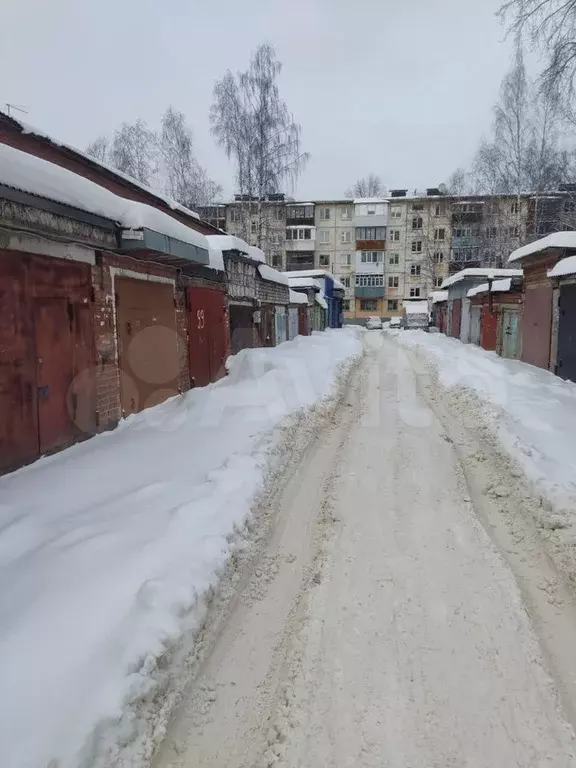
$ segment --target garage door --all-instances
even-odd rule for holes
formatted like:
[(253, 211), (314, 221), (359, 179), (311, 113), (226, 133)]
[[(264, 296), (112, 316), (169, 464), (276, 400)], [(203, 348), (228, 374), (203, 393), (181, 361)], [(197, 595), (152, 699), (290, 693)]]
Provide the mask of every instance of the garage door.
[(559, 310), (558, 345), (557, 374), (563, 378), (576, 382), (576, 284), (561, 287)]
[(116, 304), (116, 320), (121, 386), (121, 399), (124, 416), (158, 404), (178, 393), (179, 367), (178, 341), (176, 327), (173, 284), (158, 283), (150, 281), (125, 278), (117, 278), (115, 282)]
[(536, 288), (526, 289), (524, 296), (524, 302), (522, 318), (522, 360), (533, 365), (546, 369), (549, 365), (552, 315), (552, 286), (542, 286)]
[(203, 386), (215, 381), (225, 375), (226, 343), (226, 302), (225, 295), (220, 291), (211, 288), (201, 287), (190, 287), (188, 291), (189, 321), (189, 349), (191, 382), (193, 386)]

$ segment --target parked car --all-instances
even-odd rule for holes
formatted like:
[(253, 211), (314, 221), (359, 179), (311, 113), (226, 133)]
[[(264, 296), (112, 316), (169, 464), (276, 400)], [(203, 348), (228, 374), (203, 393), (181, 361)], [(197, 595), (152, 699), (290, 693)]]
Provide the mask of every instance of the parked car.
[(381, 318), (377, 317), (369, 317), (366, 323), (366, 328), (369, 330), (382, 330), (383, 326)]
[(389, 327), (391, 328), (400, 329), (402, 328), (402, 318), (400, 317), (392, 317), (389, 323)]

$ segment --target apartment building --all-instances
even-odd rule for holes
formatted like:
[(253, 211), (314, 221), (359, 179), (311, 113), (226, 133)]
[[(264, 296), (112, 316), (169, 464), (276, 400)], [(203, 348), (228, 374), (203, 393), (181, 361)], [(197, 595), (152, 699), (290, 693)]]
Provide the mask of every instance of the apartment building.
[(354, 303), (355, 245), (354, 210), (353, 200), (343, 200), (315, 201), (315, 226), (316, 230), (315, 249), (315, 268), (328, 268), (345, 287), (345, 296), (343, 302), (344, 311), (348, 314)]
[(238, 195), (231, 203), (207, 207), (198, 212), (210, 223), (262, 248), (270, 265), (286, 271), (327, 268), (345, 285), (344, 312), (346, 320), (362, 322), (370, 315), (392, 317), (402, 312), (404, 301), (427, 297), (447, 276), (467, 267), (503, 266), (513, 249), (550, 232), (565, 229), (576, 229), (576, 185), (568, 185), (560, 191), (538, 195), (450, 196), (442, 185), (411, 194), (405, 189), (393, 189), (386, 198), (321, 200), (302, 202), (287, 199), (281, 194), (268, 196), (263, 202)]

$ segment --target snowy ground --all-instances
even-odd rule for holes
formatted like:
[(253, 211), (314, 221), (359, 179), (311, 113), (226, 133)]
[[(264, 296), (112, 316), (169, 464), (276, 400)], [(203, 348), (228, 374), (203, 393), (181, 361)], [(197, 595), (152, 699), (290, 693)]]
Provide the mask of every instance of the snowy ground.
[(524, 511), (531, 500), (523, 478), (483, 437), (467, 429), (443, 403), (443, 394), (413, 353), (387, 334), (371, 333), (365, 337), (370, 349), (338, 408), (338, 419), (323, 428), (275, 499), (276, 521), (260, 563), (253, 571), (188, 688), (154, 763), (155, 768), (271, 768), (494, 768), (498, 766), (575, 768), (576, 673), (573, 649), (576, 632), (576, 606), (533, 535)]
[(399, 332), (395, 339), (404, 345), (415, 348), (437, 368), (440, 383), (447, 388), (467, 388), (473, 390), (485, 404), (492, 407), (487, 414), (492, 420), (503, 443), (543, 494), (560, 509), (576, 509), (576, 385), (565, 381), (544, 370), (516, 361), (504, 359), (473, 344), (463, 344), (442, 334), (415, 331), (405, 333)]
[[(358, 331), (346, 330), (300, 337), (277, 348), (244, 352), (231, 360), (229, 378), (126, 420), (120, 428), (0, 479), (0, 565), (4, 587), (0, 595), (0, 765), (12, 768), (70, 768), (138, 764), (166, 711), (144, 720), (145, 703), (164, 696), (167, 711), (175, 672), (167, 661), (184, 634), (191, 639), (204, 620), (206, 596), (232, 551), (240, 547), (243, 526), (269, 472), (284, 459), (278, 451), (280, 432), (274, 429), (289, 416), (334, 396), (338, 376), (362, 349)], [(136, 744), (129, 762), (118, 756), (118, 745)]]

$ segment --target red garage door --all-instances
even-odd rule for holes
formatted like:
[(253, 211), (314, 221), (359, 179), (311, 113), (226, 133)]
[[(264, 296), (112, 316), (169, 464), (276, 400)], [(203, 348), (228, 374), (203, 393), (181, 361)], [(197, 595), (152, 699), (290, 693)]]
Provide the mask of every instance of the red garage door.
[(481, 343), (481, 345), (485, 350), (494, 351), (496, 350), (498, 316), (496, 312), (490, 312), (489, 306), (485, 305), (482, 309)]
[(227, 325), (226, 320), (226, 301), (225, 296), (221, 291), (204, 287), (190, 287), (188, 291), (189, 317), (189, 361), (191, 382), (192, 386), (204, 386), (219, 379), (225, 375)]
[(536, 288), (530, 288), (525, 291), (522, 318), (522, 360), (533, 365), (546, 369), (549, 365), (552, 316), (552, 297), (553, 293), (552, 286), (540, 286)]

